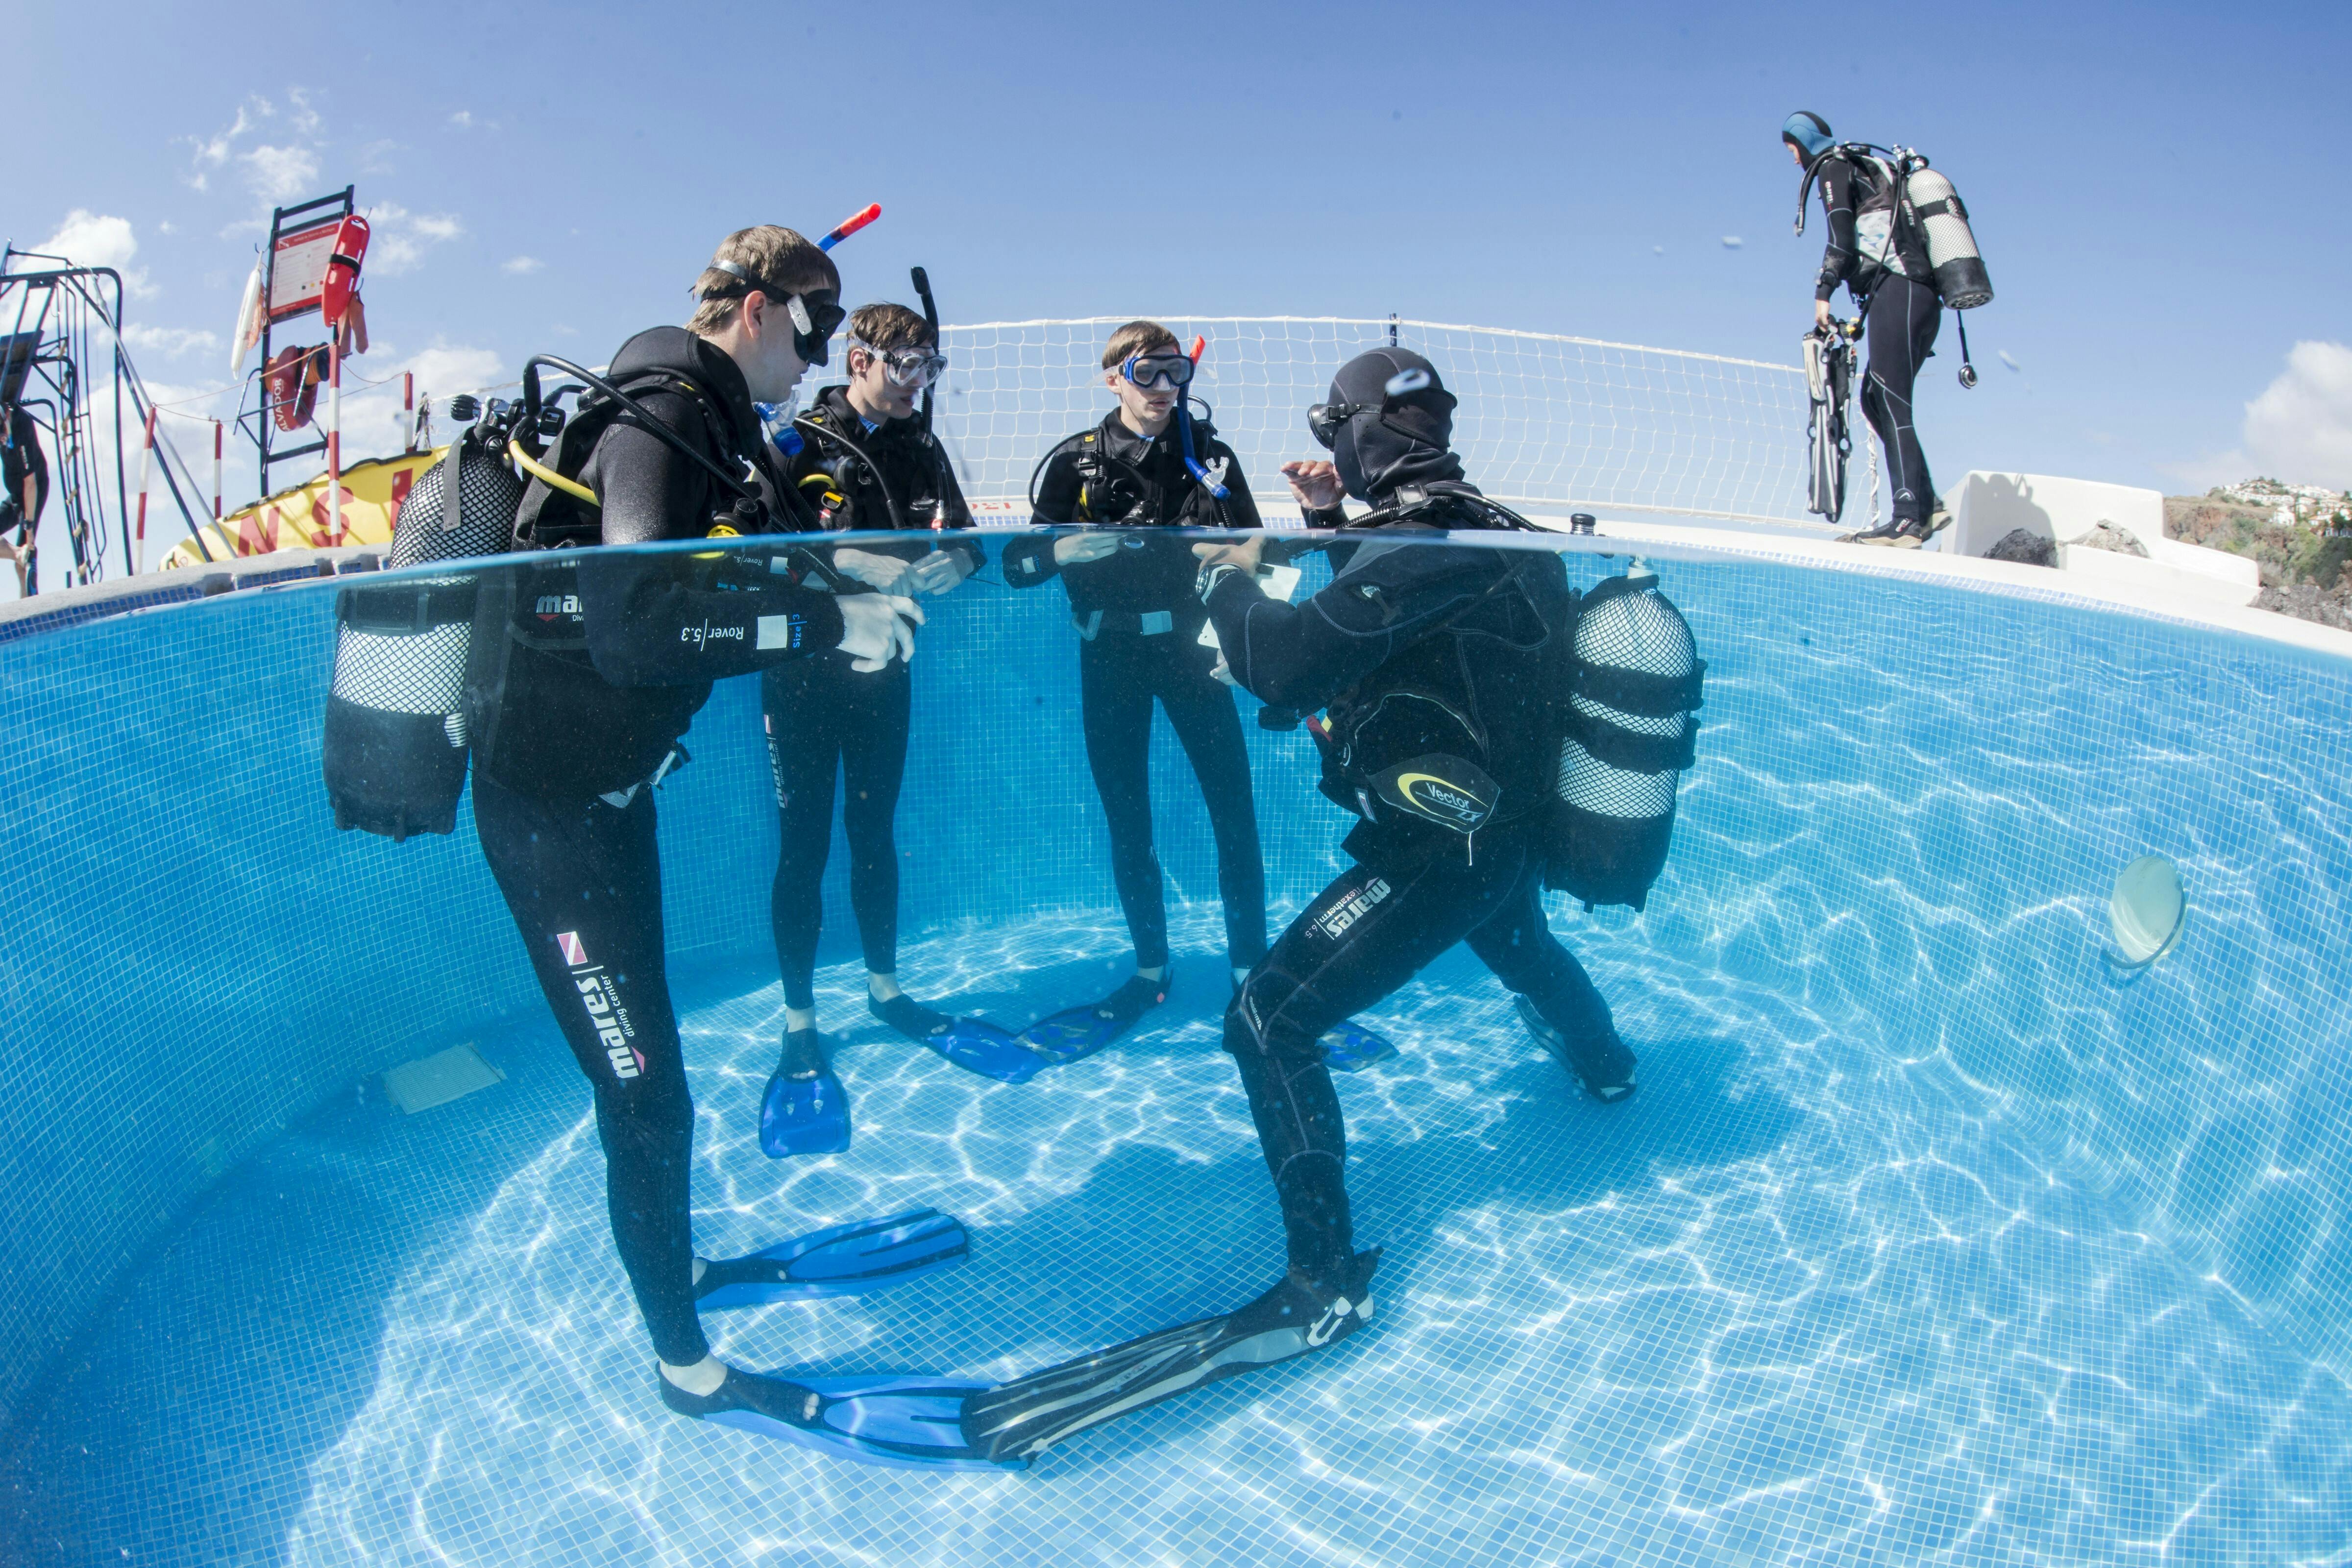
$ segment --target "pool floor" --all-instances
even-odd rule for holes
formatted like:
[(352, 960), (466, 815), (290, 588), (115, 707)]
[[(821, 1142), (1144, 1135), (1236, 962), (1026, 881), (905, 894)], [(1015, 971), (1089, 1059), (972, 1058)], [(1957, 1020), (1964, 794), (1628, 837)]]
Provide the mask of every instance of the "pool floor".
[[(23, 1563), (223, 1564), (1501, 1564), (2243, 1563), (2326, 1560), (2352, 1550), (2352, 1398), (2053, 1163), (2014, 1142), (1936, 1052), (1906, 1057), (1849, 1001), (1796, 999), (1662, 956), (1629, 931), (1564, 921), (1643, 1061), (1641, 1093), (1617, 1108), (1588, 1102), (1523, 1031), (1500, 987), (1459, 948), (1366, 1018), (1402, 1056), (1343, 1079), (1360, 1242), (1385, 1246), (1374, 1325), (1339, 1348), (1127, 1418), (1015, 1475), (913, 1474), (861, 1468), (666, 1414), (610, 1236), (587, 1094), (547, 1018), (524, 1015), (470, 1037), (509, 1081), (412, 1120), (374, 1102), (335, 1106), (234, 1173), (68, 1355), (0, 1465), (0, 1548)], [(697, 1100), (698, 1250), (729, 1255), (834, 1221), (936, 1205), (972, 1227), (973, 1258), (961, 1270), (862, 1299), (711, 1316), (719, 1353), (752, 1366), (1004, 1374), (1241, 1302), (1280, 1272), (1279, 1226), (1243, 1098), (1216, 1036), (1225, 989), (1206, 910), (1181, 919), (1176, 997), (1108, 1053), (1015, 1088), (974, 1079), (865, 1020), (855, 964), (820, 973), (820, 1002), (858, 1119), (847, 1155), (771, 1163), (756, 1148), (757, 1106), (782, 1022), (779, 988), (756, 962), (677, 977)], [(909, 943), (900, 971), (910, 990), (1011, 1022), (1097, 994), (1118, 979), (1125, 946), (1108, 917), (1053, 915)]]

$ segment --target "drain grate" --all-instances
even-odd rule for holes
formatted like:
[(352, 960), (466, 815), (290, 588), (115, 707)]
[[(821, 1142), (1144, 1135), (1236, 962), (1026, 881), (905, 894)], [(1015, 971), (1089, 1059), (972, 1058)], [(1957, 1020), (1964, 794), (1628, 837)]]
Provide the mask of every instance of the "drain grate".
[(382, 1076), (385, 1095), (404, 1112), (415, 1115), (503, 1081), (505, 1075), (483, 1058), (472, 1044), (466, 1043), (386, 1070)]

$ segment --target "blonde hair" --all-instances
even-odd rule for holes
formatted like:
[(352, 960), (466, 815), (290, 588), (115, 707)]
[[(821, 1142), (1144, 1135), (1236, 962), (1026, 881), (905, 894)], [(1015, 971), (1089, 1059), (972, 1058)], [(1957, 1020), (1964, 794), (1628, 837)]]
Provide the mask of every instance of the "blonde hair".
[(1105, 370), (1117, 367), (1132, 355), (1164, 348), (1180, 348), (1179, 340), (1164, 326), (1150, 320), (1138, 320), (1121, 326), (1110, 336), (1100, 363)]
[[(779, 226), (764, 225), (735, 231), (725, 238), (693, 286), (698, 301), (686, 327), (703, 335), (721, 330), (733, 317), (740, 300), (755, 290), (793, 295), (825, 289), (839, 291), (839, 274), (827, 254), (797, 232)], [(740, 277), (716, 265), (730, 262), (748, 276)]]

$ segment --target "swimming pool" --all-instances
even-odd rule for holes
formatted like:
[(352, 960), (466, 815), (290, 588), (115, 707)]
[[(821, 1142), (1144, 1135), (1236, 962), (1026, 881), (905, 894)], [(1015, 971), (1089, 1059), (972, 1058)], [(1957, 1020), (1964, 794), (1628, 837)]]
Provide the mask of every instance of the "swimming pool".
[[(666, 1415), (652, 1397), (642, 1326), (612, 1252), (588, 1103), (472, 839), (336, 834), (317, 782), (333, 585), (228, 595), (0, 644), (0, 925), (15, 1082), (5, 1102), (5, 1552), (36, 1563), (1809, 1563), (2322, 1562), (2352, 1547), (2347, 1022), (2352, 665), (2219, 634), (2042, 599), (1696, 555), (1653, 560), (1710, 663), (1698, 765), (1686, 778), (1673, 858), (1645, 912), (1552, 910), (1643, 1059), (1641, 1094), (1612, 1108), (1578, 1096), (1483, 970), (1458, 950), (1367, 1016), (1402, 1055), (1343, 1080), (1360, 1235), (1385, 1247), (1378, 1321), (1342, 1347), (1132, 1416), (1004, 1477), (868, 1470)], [(936, 1204), (973, 1228), (969, 1265), (888, 1293), (710, 1319), (719, 1352), (752, 1365), (1006, 1374), (1247, 1299), (1280, 1268), (1280, 1226), (1216, 1019), (1224, 999), (1209, 829), (1171, 738), (1154, 739), (1160, 851), (1178, 905), (1176, 999), (1105, 1054), (1014, 1087), (975, 1079), (862, 1020), (836, 846), (819, 998), (860, 1119), (846, 1155), (771, 1163), (754, 1135), (782, 1009), (766, 920), (776, 828), (754, 686), (721, 684), (662, 799), (666, 913), (695, 1097), (697, 1246), (729, 1253), (837, 1220)], [(1074, 642), (1057, 596), (969, 584), (924, 632), (901, 837), (908, 989), (1013, 1022), (1097, 993), (1127, 963), (1095, 799), (1075, 730)], [(1344, 817), (1315, 795), (1306, 737), (1246, 728), (1277, 921), (1333, 874)], [(2109, 879), (2148, 850), (2180, 864), (2191, 909), (2179, 948), (2128, 984), (2102, 962)], [(372, 1074), (464, 1040), (506, 1081), (411, 1119), (384, 1104)], [(1580, 586), (1623, 565), (1563, 540)]]

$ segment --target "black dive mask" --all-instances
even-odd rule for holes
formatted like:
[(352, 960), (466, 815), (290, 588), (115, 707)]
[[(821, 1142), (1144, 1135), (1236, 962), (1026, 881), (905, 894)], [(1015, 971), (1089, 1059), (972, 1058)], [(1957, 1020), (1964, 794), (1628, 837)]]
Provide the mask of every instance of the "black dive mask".
[(784, 303), (793, 326), (795, 353), (808, 365), (825, 366), (829, 363), (829, 342), (849, 313), (837, 304), (837, 296), (834, 290), (817, 290), (807, 294), (784, 297)]

